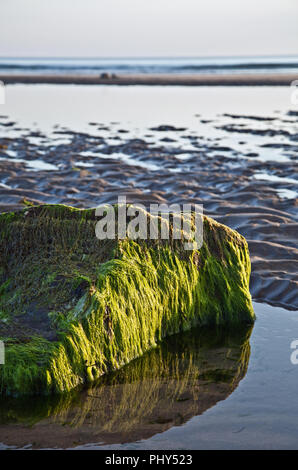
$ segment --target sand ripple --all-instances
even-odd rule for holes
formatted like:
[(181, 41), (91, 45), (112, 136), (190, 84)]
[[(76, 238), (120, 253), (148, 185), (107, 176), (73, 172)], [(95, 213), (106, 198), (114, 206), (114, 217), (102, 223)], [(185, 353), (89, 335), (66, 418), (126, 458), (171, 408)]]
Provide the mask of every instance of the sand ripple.
[[(142, 138), (133, 138), (126, 129), (94, 123), (90, 129), (103, 129), (105, 136), (95, 133), (79, 133), (66, 129), (55, 129), (55, 140), (39, 132), (29, 133), (21, 129), (18, 138), (4, 137), (0, 139), (0, 211), (24, 208), (24, 198), (35, 203), (63, 203), (80, 207), (91, 207), (104, 202), (116, 202), (119, 194), (126, 195), (128, 200), (148, 205), (153, 202), (183, 203), (184, 202), (203, 203), (205, 213), (237, 230), (247, 238), (252, 260), (251, 291), (255, 300), (264, 301), (290, 309), (298, 309), (297, 283), (297, 237), (298, 233), (297, 212), (297, 151), (298, 147), (297, 116), (290, 112), (283, 116), (267, 116), (263, 118), (251, 116), (222, 115), (215, 125), (224, 133), (235, 136), (235, 146), (231, 147), (219, 138), (206, 139), (185, 129), (176, 129), (162, 122), (158, 128), (148, 130)], [(2, 118), (0, 125), (15, 129), (17, 124)], [(246, 140), (252, 137), (256, 138), (253, 150), (247, 151)], [(206, 125), (215, 127), (213, 123), (206, 120)]]

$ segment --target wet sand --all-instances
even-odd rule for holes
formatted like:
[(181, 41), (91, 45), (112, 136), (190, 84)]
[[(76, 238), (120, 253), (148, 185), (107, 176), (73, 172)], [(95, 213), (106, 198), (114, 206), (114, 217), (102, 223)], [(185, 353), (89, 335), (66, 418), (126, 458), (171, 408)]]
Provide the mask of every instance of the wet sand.
[[(175, 120), (163, 121), (136, 131), (127, 122), (104, 119), (92, 120), (80, 130), (60, 124), (53, 126), (50, 134), (38, 128), (25, 127), (15, 120), (13, 115), (0, 118), (0, 211), (22, 209), (27, 201), (35, 204), (50, 203), (60, 203), (81, 207), (94, 207), (102, 203), (116, 203), (118, 195), (125, 195), (128, 202), (141, 203), (148, 208), (151, 203), (199, 203), (204, 205), (204, 213), (237, 230), (247, 238), (252, 262), (251, 291), (254, 299), (289, 309), (298, 309), (297, 244), (298, 227), (297, 214), (297, 188), (298, 112), (288, 107), (281, 111), (262, 114), (222, 112), (211, 118), (207, 118), (205, 113), (196, 115), (197, 126), (195, 130), (184, 123), (177, 125)], [(101, 95), (99, 118), (103, 108), (105, 95)], [(121, 95), (116, 95), (122, 107)], [(200, 100), (196, 106), (200, 113)], [(124, 113), (129, 113), (129, 109), (124, 107)], [(156, 113), (162, 112), (161, 104)]]
[(7, 84), (13, 84), (17, 83), (28, 84), (64, 84), (105, 85), (116, 85), (120, 86), (139, 85), (195, 86), (290, 86), (291, 82), (298, 79), (297, 74), (292, 73), (266, 74), (259, 73), (223, 74), (122, 74), (117, 75), (108, 73), (99, 75), (83, 75), (44, 74), (40, 75), (36, 74), (14, 74), (8, 75), (0, 74), (0, 80)]

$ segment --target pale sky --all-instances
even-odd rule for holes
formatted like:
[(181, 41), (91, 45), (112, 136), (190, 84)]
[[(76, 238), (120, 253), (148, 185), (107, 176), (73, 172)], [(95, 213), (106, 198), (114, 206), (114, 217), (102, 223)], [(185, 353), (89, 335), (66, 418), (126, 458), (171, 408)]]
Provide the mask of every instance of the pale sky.
[(283, 55), (298, 54), (298, 0), (0, 0), (0, 57), (155, 57), (208, 56)]

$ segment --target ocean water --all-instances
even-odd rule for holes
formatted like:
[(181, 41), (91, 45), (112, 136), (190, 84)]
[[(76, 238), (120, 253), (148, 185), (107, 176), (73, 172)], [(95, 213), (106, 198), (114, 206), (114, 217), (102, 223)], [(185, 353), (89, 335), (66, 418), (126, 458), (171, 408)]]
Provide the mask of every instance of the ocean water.
[(106, 72), (118, 74), (159, 73), (171, 74), (214, 73), (265, 73), (298, 72), (298, 56), (284, 56), (280, 57), (227, 57), (195, 58), (91, 58), (87, 59), (79, 58), (0, 58), (0, 74), (24, 74), (28, 73), (45, 74), (98, 74)]

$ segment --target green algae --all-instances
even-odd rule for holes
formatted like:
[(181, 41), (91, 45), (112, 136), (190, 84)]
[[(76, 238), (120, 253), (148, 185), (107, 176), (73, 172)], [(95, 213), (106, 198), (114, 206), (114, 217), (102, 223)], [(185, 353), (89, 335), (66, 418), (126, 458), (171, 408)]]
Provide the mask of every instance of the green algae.
[(5, 365), (0, 366), (0, 393), (4, 395), (33, 394), (47, 394), (67, 392), (78, 386), (92, 382), (104, 374), (120, 368), (153, 347), (165, 337), (196, 326), (253, 323), (254, 317), (249, 290), (250, 263), (247, 244), (244, 238), (236, 232), (208, 218), (204, 217), (204, 243), (200, 250), (185, 251), (181, 240), (98, 240), (95, 236), (95, 209), (81, 210), (61, 205), (45, 205), (27, 208), (21, 212), (0, 214), (0, 337), (5, 343)]

